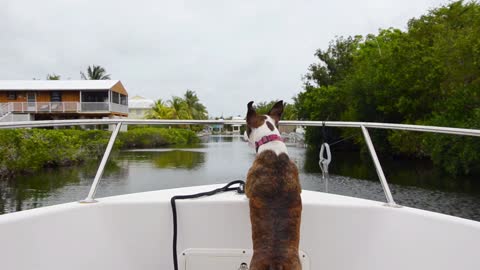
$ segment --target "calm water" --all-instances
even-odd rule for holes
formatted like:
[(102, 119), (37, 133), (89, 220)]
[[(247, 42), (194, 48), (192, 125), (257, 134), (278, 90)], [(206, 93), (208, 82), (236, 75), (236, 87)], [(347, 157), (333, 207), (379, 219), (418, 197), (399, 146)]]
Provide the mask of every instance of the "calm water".
[[(245, 179), (246, 173), (255, 156), (254, 151), (237, 137), (209, 137), (206, 142), (195, 148), (155, 149), (121, 152), (115, 155), (108, 164), (103, 178), (97, 192), (97, 197), (116, 195), (138, 192), (197, 185), (224, 183), (238, 179)], [(397, 203), (404, 205), (448, 214), (480, 221), (480, 188), (476, 179), (453, 179), (445, 176), (433, 168), (426, 162), (413, 162), (393, 160), (381, 160), (393, 194)], [(47, 170), (32, 176), (20, 177), (7, 181), (0, 181), (0, 214), (56, 204), (81, 200), (86, 196), (96, 171), (97, 163), (75, 167)], [(370, 160), (357, 153), (336, 153), (333, 148), (333, 159), (330, 169), (331, 174), (328, 183), (328, 192), (338, 194), (375, 200), (384, 201), (384, 195)], [(326, 183), (322, 181), (318, 163), (318, 153), (309, 152), (303, 148), (289, 147), (289, 154), (299, 167), (302, 186), (306, 190), (326, 191)]]

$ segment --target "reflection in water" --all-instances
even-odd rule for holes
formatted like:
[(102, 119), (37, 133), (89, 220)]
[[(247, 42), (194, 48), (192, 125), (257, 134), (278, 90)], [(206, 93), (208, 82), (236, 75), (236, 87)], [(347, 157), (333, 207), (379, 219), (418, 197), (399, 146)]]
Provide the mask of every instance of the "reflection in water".
[[(238, 179), (244, 179), (255, 157), (254, 149), (247, 146), (239, 137), (212, 136), (203, 138), (201, 147), (191, 148), (149, 149), (121, 152), (113, 156), (107, 167), (97, 192), (97, 197), (197, 185), (224, 183)], [(426, 162), (418, 162), (391, 160), (380, 157), (395, 200), (403, 205), (440, 212), (476, 220), (480, 220), (480, 191), (476, 179), (454, 179), (441, 173)], [(0, 181), (0, 213), (16, 211), (84, 199), (92, 182), (99, 162), (82, 166), (46, 170), (42, 173), (31, 176), (21, 177), (8, 181)], [(386, 201), (369, 156), (356, 153), (339, 153), (332, 149), (332, 162), (329, 169), (330, 173), (328, 192), (338, 194), (381, 201)], [(288, 147), (289, 155), (299, 168), (302, 189), (325, 192), (325, 183), (322, 179), (318, 164), (318, 153), (307, 151), (303, 148)]]
[(150, 151), (142, 152), (138, 151), (132, 152), (127, 152), (121, 155), (121, 160), (140, 161), (144, 161), (151, 162), (158, 168), (177, 168), (194, 169), (198, 167), (205, 162), (205, 153), (201, 152), (180, 150), (171, 150), (167, 151)]
[[(474, 177), (452, 177), (433, 165), (430, 161), (426, 160), (389, 159), (385, 157), (380, 157), (381, 164), (384, 172), (389, 183), (405, 186), (413, 186), (428, 189), (452, 192), (459, 192), (480, 195), (480, 182)], [(336, 152), (332, 149), (333, 160), (330, 166), (330, 172), (338, 175), (347, 176), (352, 178), (369, 180), (378, 182), (378, 177), (371, 159), (368, 154), (362, 154), (358, 152)], [(321, 173), (320, 169), (318, 165), (318, 153), (313, 151), (309, 150), (305, 156), (305, 160), (304, 171), (310, 173)]]
[[(91, 182), (95, 175), (98, 166), (98, 162), (90, 162), (76, 167), (49, 168), (39, 173), (24, 176), (20, 176), (6, 181), (0, 181), (0, 215), (6, 212), (19, 211), (54, 204), (53, 202), (62, 203), (73, 197), (68, 192), (69, 186), (84, 186)], [(108, 161), (103, 175), (107, 177), (115, 175), (116, 179), (121, 179), (126, 176), (128, 168), (122, 168), (118, 166), (116, 162)], [(63, 198), (59, 202), (54, 198), (57, 194), (58, 190), (64, 188), (68, 191), (61, 195)], [(81, 194), (86, 196), (88, 189)], [(76, 197), (71, 201), (80, 199)]]
[(225, 135), (214, 135), (207, 137), (203, 137), (202, 141), (205, 142), (215, 143), (224, 142), (229, 142), (238, 141), (239, 137), (240, 136), (232, 135), (231, 136)]
[[(398, 204), (480, 221), (480, 189), (475, 178), (454, 178), (441, 172), (439, 168), (433, 167), (431, 163), (424, 161), (392, 160), (380, 157), (380, 160), (394, 198)], [(334, 152), (332, 149), (332, 162), (329, 169), (330, 177), (328, 184), (329, 192), (331, 193), (380, 201), (385, 201), (385, 196), (373, 164), (369, 156), (356, 153)], [(303, 188), (321, 191), (325, 191), (325, 183), (321, 178), (321, 172), (318, 165), (318, 153), (307, 151), (303, 170)]]

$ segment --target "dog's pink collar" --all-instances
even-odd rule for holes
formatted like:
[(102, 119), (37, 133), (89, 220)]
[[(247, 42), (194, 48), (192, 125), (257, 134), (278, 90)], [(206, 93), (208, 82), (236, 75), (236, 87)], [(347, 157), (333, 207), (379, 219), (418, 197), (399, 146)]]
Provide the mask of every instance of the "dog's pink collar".
[(255, 142), (256, 150), (257, 153), (260, 146), (272, 141), (282, 141), (283, 143), (283, 139), (278, 135), (276, 134), (273, 134), (269, 135), (262, 137), (259, 141)]

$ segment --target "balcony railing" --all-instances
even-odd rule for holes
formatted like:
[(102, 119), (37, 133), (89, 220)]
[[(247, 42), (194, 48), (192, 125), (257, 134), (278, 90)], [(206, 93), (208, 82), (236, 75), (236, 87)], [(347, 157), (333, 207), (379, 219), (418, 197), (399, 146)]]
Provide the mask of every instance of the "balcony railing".
[(111, 111), (116, 112), (124, 113), (128, 113), (128, 106), (114, 103), (110, 103), (111, 107)]
[(11, 102), (7, 103), (0, 103), (2, 110), (2, 112), (6, 110), (6, 112), (29, 113), (71, 113), (94, 112), (111, 112), (128, 113), (128, 106), (113, 103), (103, 102)]
[(8, 108), (9, 109), (8, 103), (0, 103), (0, 117), (1, 117), (9, 112)]
[(81, 104), (81, 111), (96, 112), (106, 111), (110, 111), (109, 107), (109, 103), (105, 102), (83, 102), (78, 104)]

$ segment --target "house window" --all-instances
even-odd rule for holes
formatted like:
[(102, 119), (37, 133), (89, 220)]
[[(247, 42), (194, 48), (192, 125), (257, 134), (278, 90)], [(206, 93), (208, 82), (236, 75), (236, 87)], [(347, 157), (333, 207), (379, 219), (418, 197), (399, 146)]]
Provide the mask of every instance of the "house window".
[(108, 92), (106, 91), (82, 91), (82, 102), (108, 102)]
[(112, 93), (112, 102), (118, 104), (120, 103), (119, 93), (113, 92)]
[(8, 91), (10, 92), (7, 92), (7, 99), (10, 100), (16, 100), (17, 97), (16, 92), (12, 91)]
[(128, 105), (127, 100), (127, 96), (125, 95), (120, 94), (120, 104), (123, 105)]
[(62, 97), (61, 92), (57, 91), (53, 91), (52, 90), (51, 95), (50, 101), (53, 102), (60, 102), (62, 101)]

